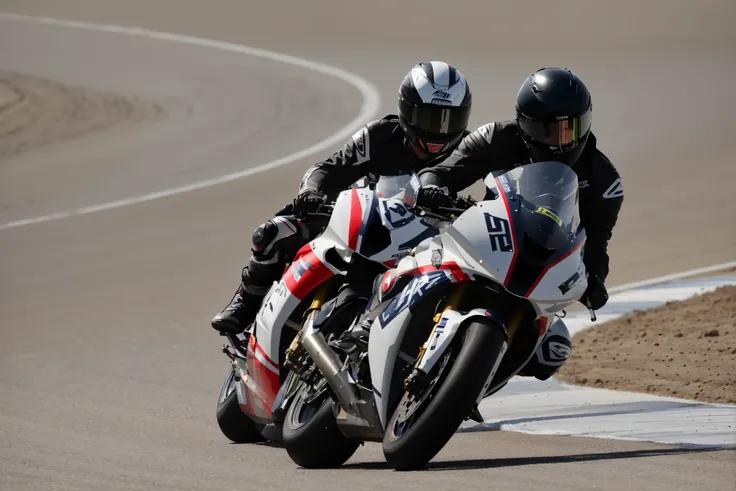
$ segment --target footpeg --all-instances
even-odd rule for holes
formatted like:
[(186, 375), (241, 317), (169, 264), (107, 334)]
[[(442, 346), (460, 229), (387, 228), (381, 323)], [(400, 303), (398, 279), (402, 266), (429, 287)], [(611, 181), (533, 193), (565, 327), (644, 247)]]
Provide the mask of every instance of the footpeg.
[(477, 406), (476, 406), (473, 410), (469, 416), (469, 418), (478, 423), (484, 423), (484, 420)]

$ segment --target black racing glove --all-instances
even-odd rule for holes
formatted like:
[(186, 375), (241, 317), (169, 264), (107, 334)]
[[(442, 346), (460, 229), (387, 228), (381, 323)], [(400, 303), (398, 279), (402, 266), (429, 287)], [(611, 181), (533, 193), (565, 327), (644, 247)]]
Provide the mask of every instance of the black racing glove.
[(428, 187), (426, 188), (421, 188), (418, 193), (416, 201), (416, 206), (432, 209), (437, 209), (443, 207), (453, 207), (455, 200), (440, 188), (434, 187)]
[(323, 199), (324, 195), (320, 192), (308, 189), (297, 196), (294, 202), (294, 215), (302, 215), (315, 212), (319, 209), (320, 205), (325, 204)]
[(607, 303), (609, 296), (606, 287), (602, 280), (596, 274), (589, 274), (588, 279), (588, 286), (580, 301), (585, 305), (595, 310), (599, 310)]

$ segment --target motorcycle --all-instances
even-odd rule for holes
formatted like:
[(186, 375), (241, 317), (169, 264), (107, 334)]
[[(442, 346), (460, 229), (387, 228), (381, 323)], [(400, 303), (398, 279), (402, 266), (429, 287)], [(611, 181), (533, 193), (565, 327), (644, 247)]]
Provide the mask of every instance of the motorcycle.
[(336, 467), (345, 462), (364, 441), (381, 442), (386, 460), (397, 471), (424, 467), (444, 446), (466, 418), (482, 422), (477, 403), (500, 390), (533, 356), (557, 313), (581, 298), (588, 284), (581, 253), (586, 237), (579, 218), (577, 175), (568, 167), (555, 161), (525, 165), (496, 176), (489, 174), (484, 181), (487, 190), (485, 199), (468, 208), (443, 210), (460, 215), (437, 234), (424, 240), (394, 268), (378, 275), (364, 310), (346, 322), (344, 316), (332, 319), (325, 313), (304, 323), (300, 341), (307, 354), (295, 370), (300, 377), (283, 422), (283, 443), (292, 460), (303, 468)]
[[(408, 185), (411, 176), (383, 176), (376, 181), (359, 183), (339, 194), (334, 204), (324, 206), (316, 213), (309, 213), (307, 223), (324, 231), (317, 238), (299, 250), (279, 281), (274, 283), (265, 296), (250, 332), (239, 335), (228, 335), (223, 350), (230, 360), (231, 367), (220, 391), (216, 414), (219, 427), (225, 436), (235, 443), (251, 443), (267, 440), (281, 442), (281, 422), (298, 378), (290, 369), (304, 354), (299, 335), (303, 325), (314, 323), (319, 313), (330, 309), (331, 318), (349, 317), (362, 309), (371, 290), (373, 277), (392, 267), (415, 246), (424, 239), (437, 233), (437, 220), (422, 219), (408, 211), (413, 196)], [(280, 227), (293, 228), (288, 221), (276, 217), (275, 222)]]

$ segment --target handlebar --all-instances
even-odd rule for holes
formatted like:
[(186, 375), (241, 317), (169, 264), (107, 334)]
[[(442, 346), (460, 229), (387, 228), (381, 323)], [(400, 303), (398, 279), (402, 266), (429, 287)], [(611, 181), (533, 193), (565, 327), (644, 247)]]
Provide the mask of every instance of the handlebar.
[(455, 199), (455, 206), (451, 207), (438, 207), (434, 209), (420, 206), (415, 206), (414, 209), (422, 212), (431, 217), (447, 221), (451, 221), (457, 217), (453, 216), (461, 214), (478, 202), (469, 196), (467, 198), (459, 197)]

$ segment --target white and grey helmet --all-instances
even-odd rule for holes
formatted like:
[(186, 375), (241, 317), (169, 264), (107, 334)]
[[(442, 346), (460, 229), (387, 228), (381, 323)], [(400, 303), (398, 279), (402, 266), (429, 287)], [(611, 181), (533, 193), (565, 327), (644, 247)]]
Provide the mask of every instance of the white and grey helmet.
[(399, 91), (398, 106), (400, 123), (410, 142), (419, 146), (422, 150), (434, 155), (445, 153), (455, 148), (462, 138), (469, 121), (472, 102), (472, 95), (465, 77), (453, 66), (441, 61), (420, 62), (413, 67), (403, 80)]

